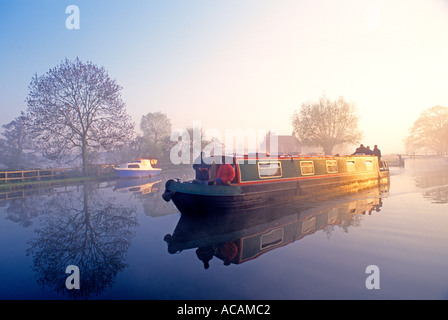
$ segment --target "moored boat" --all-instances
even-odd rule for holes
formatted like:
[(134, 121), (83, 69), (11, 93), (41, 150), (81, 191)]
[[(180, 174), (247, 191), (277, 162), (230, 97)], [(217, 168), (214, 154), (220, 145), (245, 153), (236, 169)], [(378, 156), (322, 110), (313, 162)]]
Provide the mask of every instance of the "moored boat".
[(356, 188), (357, 190), (370, 187), (389, 182), (389, 171), (386, 162), (379, 162), (377, 156), (354, 155), (350, 156), (319, 157), (285, 156), (258, 156), (254, 157), (242, 156), (226, 157), (225, 163), (230, 163), (234, 169), (235, 175), (230, 184), (216, 185), (211, 182), (207, 184), (201, 183), (195, 180), (188, 181), (168, 180), (165, 186), (166, 190), (163, 195), (165, 201), (172, 201), (181, 213), (189, 214), (193, 213), (237, 211), (281, 204), (303, 198), (312, 197), (317, 194), (347, 192)]
[(151, 177), (160, 174), (161, 170), (160, 168), (155, 168), (152, 166), (157, 164), (157, 159), (138, 159), (132, 162), (122, 164), (118, 167), (113, 169), (120, 178), (136, 178)]

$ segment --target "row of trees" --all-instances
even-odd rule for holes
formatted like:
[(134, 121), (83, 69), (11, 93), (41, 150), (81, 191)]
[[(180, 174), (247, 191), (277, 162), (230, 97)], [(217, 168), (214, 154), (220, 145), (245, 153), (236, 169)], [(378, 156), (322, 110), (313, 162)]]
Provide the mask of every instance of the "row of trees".
[[(315, 102), (310, 102), (302, 104), (301, 109), (293, 114), (292, 123), (294, 129), (294, 133), (302, 145), (317, 147), (321, 147), (325, 154), (331, 154), (334, 147), (338, 145), (358, 143), (361, 138), (362, 134), (358, 128), (358, 118), (355, 105), (346, 101), (341, 97), (333, 101), (329, 100), (324, 94)], [(422, 112), (409, 131), (409, 135), (403, 140), (408, 154), (422, 153), (427, 154), (435, 154), (439, 155), (448, 154), (448, 108), (440, 106), (435, 106)]]
[[(67, 59), (40, 77), (36, 75), (32, 78), (27, 99), (27, 110), (4, 127), (4, 139), (0, 139), (0, 146), (3, 151), (0, 156), (0, 162), (9, 169), (15, 169), (40, 166), (38, 162), (39, 154), (52, 161), (67, 164), (78, 161), (85, 168), (95, 161), (101, 153), (107, 153), (108, 161), (115, 163), (127, 161), (139, 157), (157, 157), (163, 162), (169, 163), (170, 150), (174, 142), (170, 140), (171, 130), (171, 123), (169, 118), (161, 112), (149, 113), (143, 116), (140, 125), (142, 135), (135, 135), (134, 125), (126, 111), (125, 103), (121, 98), (121, 87), (109, 77), (106, 70), (89, 62), (85, 63), (78, 59), (71, 61)], [(295, 112), (292, 118), (293, 131), (302, 145), (322, 147), (326, 154), (331, 154), (334, 147), (343, 144), (357, 143), (361, 136), (358, 126), (358, 118), (355, 105), (347, 102), (341, 97), (332, 102), (324, 93), (317, 102), (304, 103), (299, 111)], [(187, 128), (191, 138), (193, 135), (193, 128)], [(205, 145), (211, 141), (203, 140), (200, 145)]]
[[(34, 75), (29, 86), (29, 92), (26, 99), (27, 109), (9, 123), (3, 126), (3, 138), (0, 138), (0, 163), (10, 169), (16, 169), (41, 166), (38, 161), (41, 155), (59, 164), (80, 163), (85, 169), (98, 158), (100, 154), (107, 154), (107, 162), (122, 162), (141, 157), (157, 157), (163, 162), (169, 163), (170, 151), (174, 143), (170, 138), (172, 128), (170, 119), (161, 112), (149, 113), (143, 116), (140, 123), (141, 135), (136, 134), (135, 125), (126, 111), (126, 106), (121, 96), (121, 86), (114, 80), (110, 78), (106, 70), (89, 62), (85, 63), (77, 58), (73, 61), (66, 59), (43, 75)], [(303, 103), (300, 109), (293, 114), (292, 119), (293, 132), (303, 146), (322, 147), (325, 154), (332, 154), (334, 146), (358, 143), (362, 135), (358, 127), (359, 119), (355, 105), (346, 101), (343, 96), (331, 101), (324, 93), (317, 101)], [(410, 135), (405, 142), (408, 151), (424, 150), (440, 154), (448, 152), (448, 108), (437, 106), (423, 112), (410, 131)], [(201, 141), (203, 145), (209, 142)], [(188, 129), (192, 134), (193, 128)]]
[(436, 155), (448, 154), (448, 108), (440, 106), (435, 106), (422, 112), (409, 131), (409, 135), (405, 138), (404, 143), (408, 154), (423, 153), (438, 154)]
[(167, 152), (163, 144), (167, 142), (172, 126), (166, 115), (159, 112), (143, 115), (140, 126), (143, 136), (136, 135), (135, 125), (126, 111), (126, 106), (121, 96), (121, 86), (114, 80), (110, 78), (106, 70), (90, 62), (84, 63), (78, 58), (73, 61), (66, 59), (59, 65), (51, 69), (42, 76), (34, 75), (29, 86), (29, 92), (26, 99), (27, 109), (9, 123), (3, 126), (3, 136), (0, 140), (0, 164), (10, 169), (16, 169), (40, 166), (39, 160), (41, 155), (59, 165), (80, 164), (85, 168), (95, 161), (100, 154), (109, 153), (110, 157), (124, 161), (136, 157), (150, 156), (159, 158), (165, 156)]

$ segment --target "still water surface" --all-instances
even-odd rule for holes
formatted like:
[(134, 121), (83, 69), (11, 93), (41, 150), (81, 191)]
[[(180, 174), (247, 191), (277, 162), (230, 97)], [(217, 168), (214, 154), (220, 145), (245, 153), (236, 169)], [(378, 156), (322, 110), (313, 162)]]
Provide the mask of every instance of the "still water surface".
[[(431, 160), (407, 160), (405, 168), (391, 168), (390, 189), (384, 193), (376, 189), (306, 203), (294, 203), (279, 207), (238, 214), (197, 219), (181, 217), (175, 207), (161, 198), (166, 180), (173, 176), (162, 176), (160, 180), (141, 180), (133, 185), (130, 181), (115, 181), (41, 190), (25, 195), (11, 194), (12, 199), (0, 199), (0, 299), (259, 299), (448, 299), (448, 163), (447, 159)], [(65, 283), (68, 276), (65, 271), (70, 264), (80, 268), (80, 289), (67, 290)], [(371, 264), (379, 267), (379, 289), (366, 289), (366, 269)], [(189, 172), (182, 175), (184, 179), (192, 176)]]

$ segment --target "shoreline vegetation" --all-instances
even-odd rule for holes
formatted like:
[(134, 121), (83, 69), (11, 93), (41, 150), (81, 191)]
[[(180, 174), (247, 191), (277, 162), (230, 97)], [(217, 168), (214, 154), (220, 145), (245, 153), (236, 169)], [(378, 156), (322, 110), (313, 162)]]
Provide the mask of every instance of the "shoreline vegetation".
[[(85, 173), (82, 167), (57, 169), (44, 169), (22, 170), (9, 171), (7, 170), (0, 170), (0, 192), (39, 188), (40, 187), (55, 187), (81, 183), (88, 181), (110, 181), (118, 178), (113, 169), (118, 165), (102, 164), (104, 165), (89, 166)], [(170, 174), (191, 169), (191, 165), (183, 164), (162, 167), (163, 173)], [(382, 156), (383, 159), (388, 161), (388, 166), (400, 166), (398, 155), (391, 154)], [(447, 156), (442, 156), (432, 155), (403, 155), (403, 167), (404, 165), (404, 159), (411, 158), (443, 158)]]
[[(16, 171), (0, 171), (0, 192), (21, 190), (26, 189), (33, 189), (43, 187), (55, 187), (81, 183), (89, 181), (97, 181), (101, 182), (119, 179), (113, 169), (116, 165), (101, 165), (99, 166), (92, 167), (84, 173), (81, 168), (51, 169), (20, 170)], [(175, 167), (163, 168), (164, 173), (173, 173), (184, 170), (191, 166), (179, 165)]]

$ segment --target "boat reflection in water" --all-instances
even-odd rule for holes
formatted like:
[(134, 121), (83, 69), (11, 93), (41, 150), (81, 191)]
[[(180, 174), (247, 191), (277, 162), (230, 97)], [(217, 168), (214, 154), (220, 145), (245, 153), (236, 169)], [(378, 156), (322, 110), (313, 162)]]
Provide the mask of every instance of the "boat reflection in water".
[(225, 265), (240, 264), (258, 257), (263, 254), (301, 239), (329, 226), (338, 225), (345, 230), (351, 226), (359, 226), (363, 215), (368, 215), (381, 210), (383, 197), (388, 193), (375, 188), (369, 190), (332, 199), (316, 200), (309, 202), (291, 203), (287, 205), (223, 214), (214, 214), (198, 216), (182, 215), (172, 235), (168, 233), (164, 239), (168, 245), (168, 253), (173, 254), (189, 249), (196, 249), (197, 257), (204, 262), (204, 268), (208, 269), (210, 260), (214, 257), (221, 259)]
[(114, 189), (115, 192), (131, 193), (144, 195), (157, 193), (161, 187), (162, 180), (158, 178), (154, 178), (146, 177), (148, 178), (132, 179), (121, 179), (117, 181), (117, 184)]

